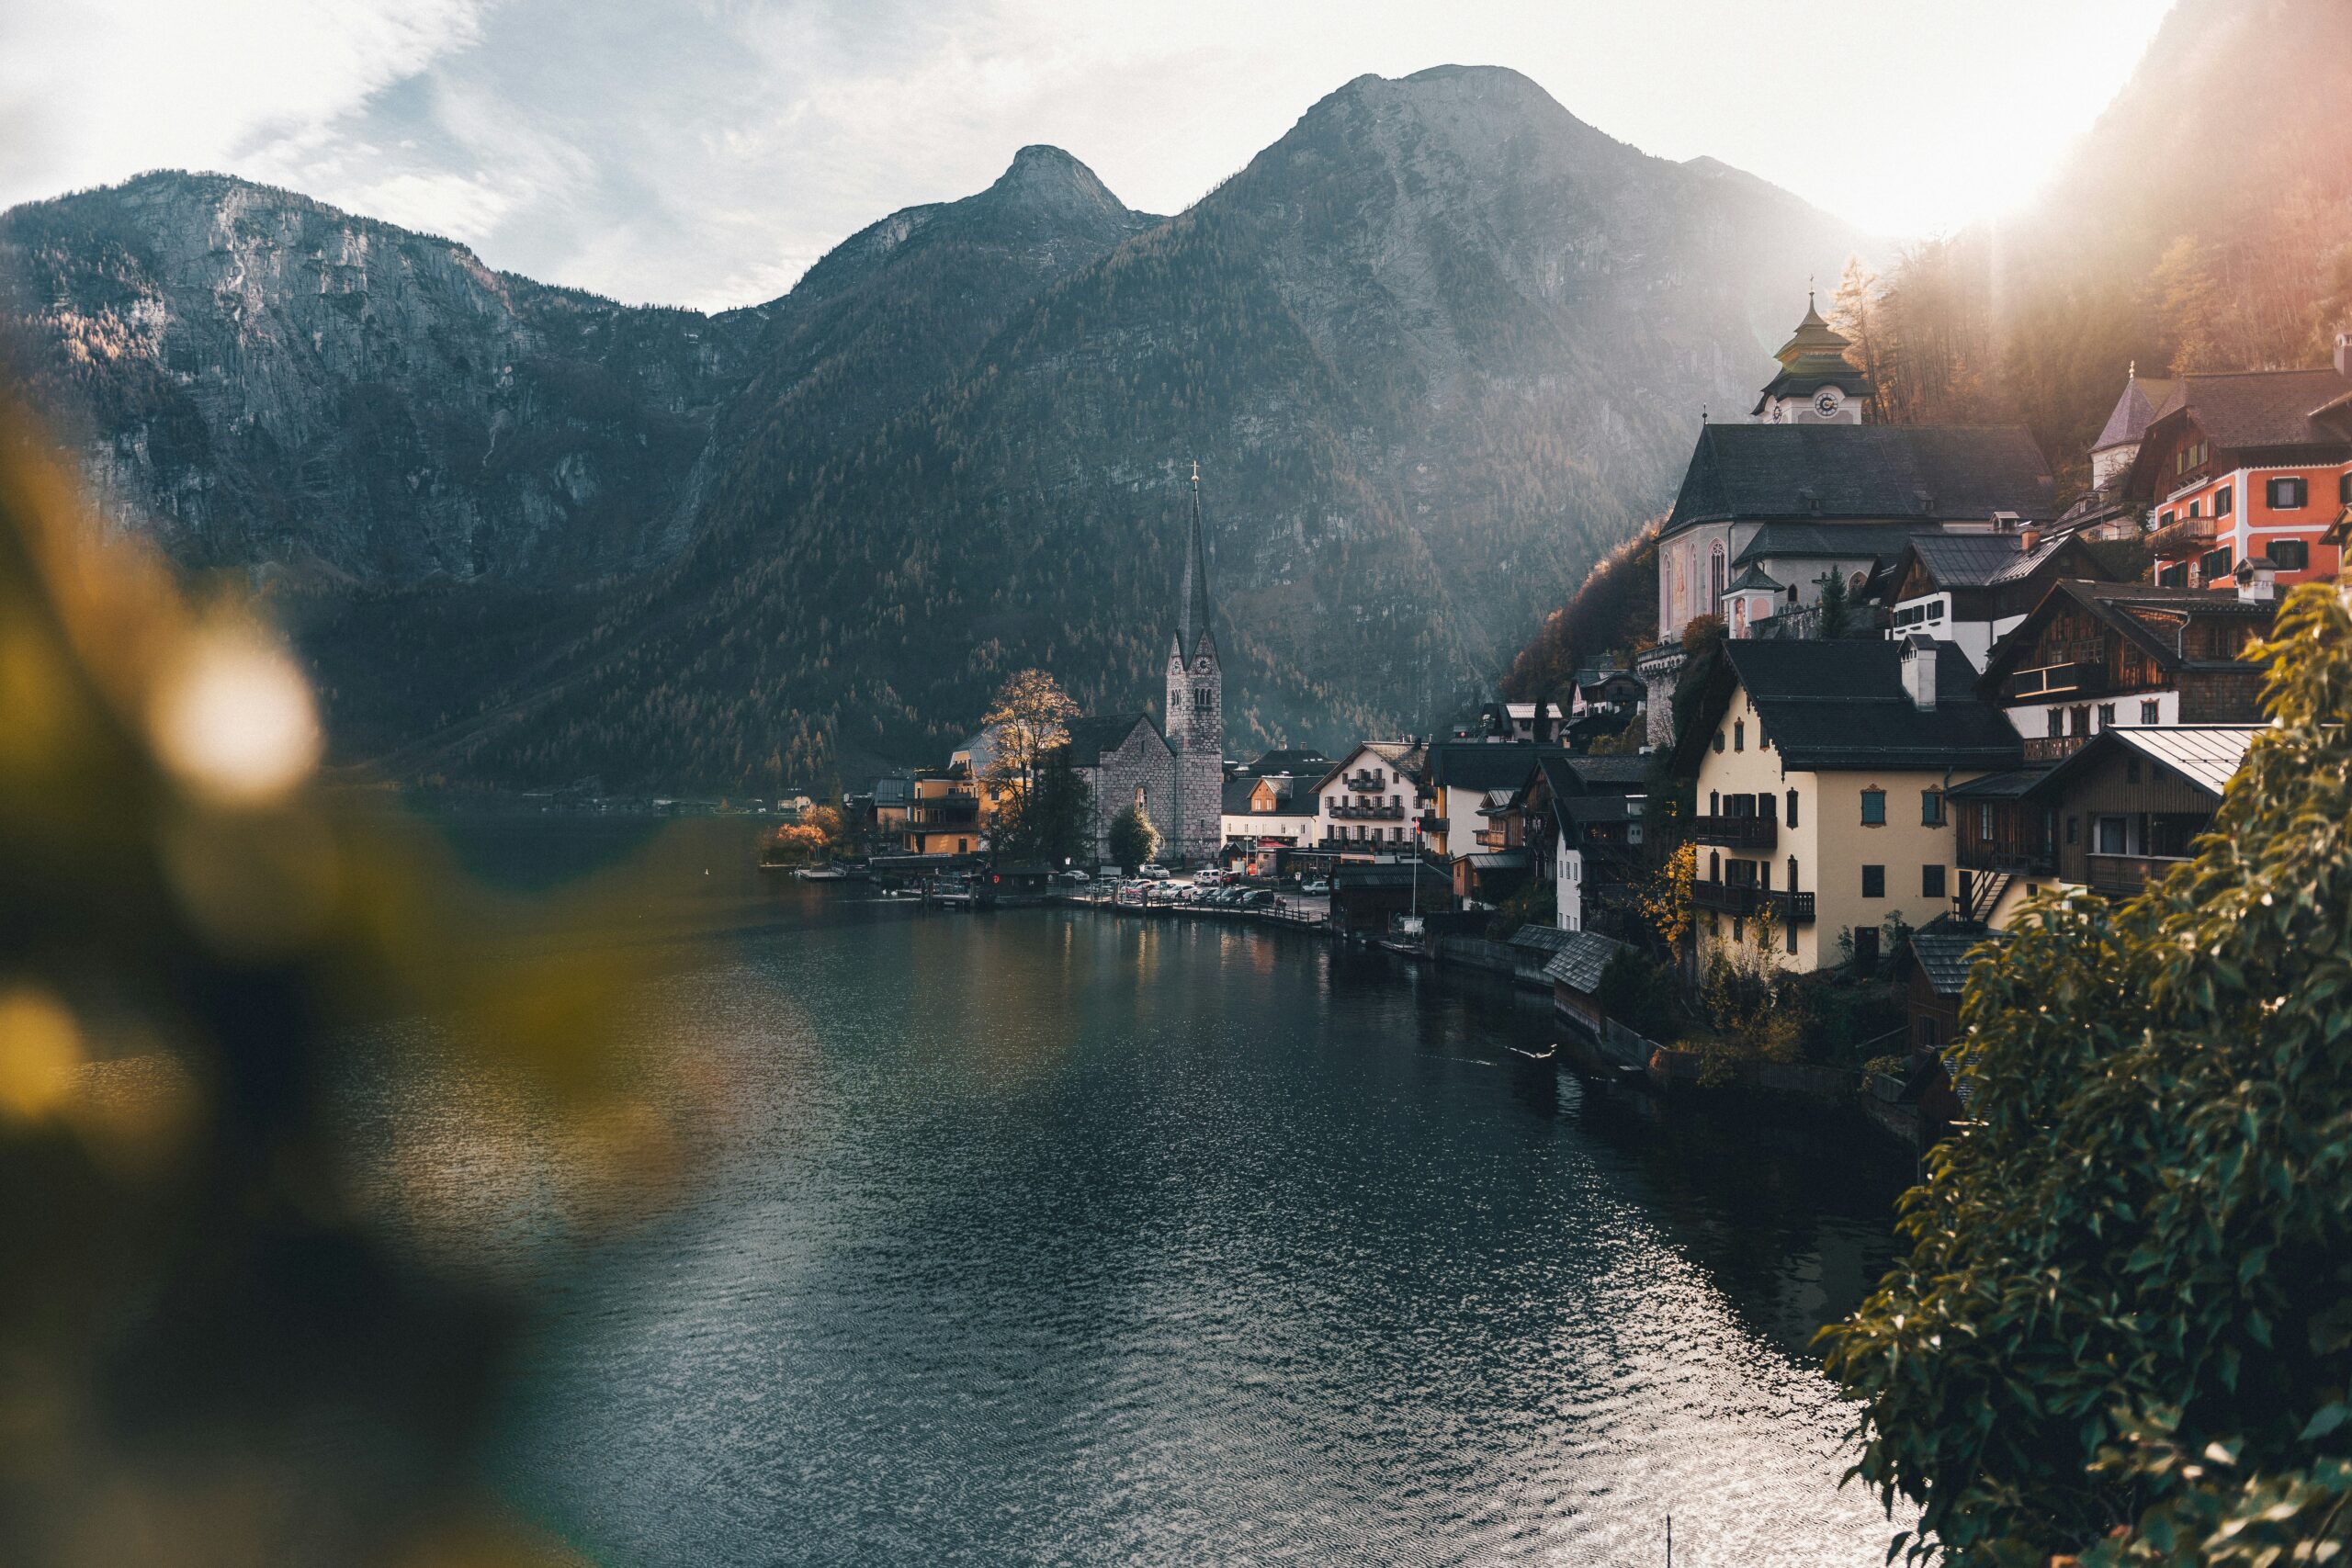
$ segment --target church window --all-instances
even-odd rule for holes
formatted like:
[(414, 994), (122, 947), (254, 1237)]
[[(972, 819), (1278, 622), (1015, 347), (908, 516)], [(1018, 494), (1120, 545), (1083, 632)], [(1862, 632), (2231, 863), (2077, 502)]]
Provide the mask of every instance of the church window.
[(1213, 699), (1211, 691), (1205, 687), (1195, 687), (1193, 693), (1193, 706), (1194, 711), (1204, 713), (1211, 710)]
[(1719, 615), (1727, 583), (1726, 555), (1724, 545), (1719, 541), (1713, 544), (1711, 550), (1709, 613)]
[(1746, 729), (1744, 720), (1736, 720), (1733, 728), (1733, 750), (1736, 752), (1745, 750)]

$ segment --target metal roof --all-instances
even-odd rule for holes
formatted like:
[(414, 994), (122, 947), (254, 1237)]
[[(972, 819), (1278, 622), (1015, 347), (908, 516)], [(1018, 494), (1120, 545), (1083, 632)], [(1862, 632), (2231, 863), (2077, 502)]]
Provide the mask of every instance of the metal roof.
[(1865, 521), (1984, 519), (2006, 510), (2031, 519), (2056, 515), (2055, 483), (2034, 439), (2022, 428), (1797, 424), (1710, 424), (1702, 429), (1661, 538), (1702, 522), (1823, 519)]
[(1474, 869), (1481, 872), (1527, 868), (1531, 863), (1529, 853), (1524, 849), (1476, 853), (1464, 857)]
[(2213, 725), (2117, 729), (2112, 731), (2121, 742), (2180, 773), (2219, 797), (2241, 765), (2253, 739), (2267, 727), (2257, 725)]
[(1522, 925), (1510, 940), (1510, 946), (1554, 953), (1561, 950), (1575, 934), (1555, 927), (1530, 925)]

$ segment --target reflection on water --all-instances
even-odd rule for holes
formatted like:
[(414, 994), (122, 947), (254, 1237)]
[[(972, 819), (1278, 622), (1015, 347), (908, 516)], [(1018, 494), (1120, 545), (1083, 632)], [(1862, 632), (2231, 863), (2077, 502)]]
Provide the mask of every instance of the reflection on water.
[[(1684, 1563), (1875, 1564), (1888, 1529), (1864, 1495), (1839, 1488), (1849, 1421), (1804, 1346), (1814, 1325), (1850, 1305), (1883, 1264), (1894, 1175), (1734, 1122), (1664, 1118), (1519, 1053), (1549, 1042), (1546, 1010), (1507, 990), (1449, 985), (1284, 933), (1046, 910), (948, 916), (747, 871), (745, 825), (700, 822), (659, 843), (602, 928), (570, 940), (664, 945), (641, 1000), (646, 1029), (684, 1030), (729, 1101), (695, 1197), (652, 1225), (558, 1268), (491, 1467), (510, 1497), (601, 1561), (640, 1564), (922, 1562), (1661, 1562), (1667, 1514)], [(612, 845), (606, 824), (504, 828), (494, 853), (517, 885)], [(514, 1173), (490, 1172), (476, 1189), (481, 1213), (516, 1249), (541, 1246)], [(401, 1134), (402, 1165), (432, 1162), (435, 1119)]]

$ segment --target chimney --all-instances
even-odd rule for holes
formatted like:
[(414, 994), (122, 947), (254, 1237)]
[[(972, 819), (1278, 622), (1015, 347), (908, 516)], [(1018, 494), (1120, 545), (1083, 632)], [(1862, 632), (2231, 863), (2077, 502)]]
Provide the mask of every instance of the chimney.
[(2239, 602), (2250, 604), (2271, 604), (2276, 600), (2276, 570), (2267, 558), (2249, 558), (2241, 563), (2234, 573)]
[(2027, 523), (2023, 526), (2019, 536), (2021, 553), (2030, 554), (2036, 549), (2041, 540), (2041, 535), (2038, 524)]
[(2339, 375), (2352, 380), (2352, 328), (2336, 333), (2333, 363)]
[(1905, 690), (1916, 708), (1921, 711), (1933, 711), (1937, 705), (1938, 644), (1933, 638), (1916, 633), (1905, 637), (1900, 659), (1902, 679)]

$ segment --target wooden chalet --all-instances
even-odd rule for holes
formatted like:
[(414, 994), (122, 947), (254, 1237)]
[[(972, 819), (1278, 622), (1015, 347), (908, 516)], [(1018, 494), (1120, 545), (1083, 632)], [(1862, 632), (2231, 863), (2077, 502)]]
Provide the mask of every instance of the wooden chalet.
[(2259, 716), (2260, 667), (2242, 658), (2248, 645), (2267, 633), (2276, 604), (2250, 594), (2217, 594), (2197, 589), (2066, 581), (2055, 584), (2031, 613), (1992, 649), (1980, 684), (1980, 694), (2001, 706), (2024, 740), (2026, 761), (2062, 759), (2107, 728), (2252, 722)]

